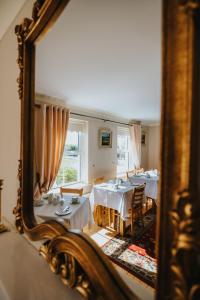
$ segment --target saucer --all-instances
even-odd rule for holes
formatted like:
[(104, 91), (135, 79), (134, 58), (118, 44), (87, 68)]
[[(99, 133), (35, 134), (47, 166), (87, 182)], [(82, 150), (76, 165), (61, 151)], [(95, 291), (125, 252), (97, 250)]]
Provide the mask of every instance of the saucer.
[(70, 208), (64, 211), (56, 211), (55, 214), (59, 216), (64, 216), (70, 214), (72, 211)]
[(45, 200), (43, 199), (38, 200), (34, 201), (34, 206), (36, 207), (43, 206), (45, 204)]

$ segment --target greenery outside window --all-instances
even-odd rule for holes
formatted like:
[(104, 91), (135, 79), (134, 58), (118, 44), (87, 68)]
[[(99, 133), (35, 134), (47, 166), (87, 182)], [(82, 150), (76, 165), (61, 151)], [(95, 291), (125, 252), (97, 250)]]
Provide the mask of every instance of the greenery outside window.
[(62, 159), (61, 163), (53, 188), (57, 188), (57, 187), (69, 185), (81, 182), (82, 176), (82, 164), (83, 166), (82, 160), (84, 160), (85, 153), (84, 149), (85, 141), (84, 143), (85, 138), (84, 125), (83, 121), (75, 120), (70, 118), (69, 130), (68, 128), (67, 136)]

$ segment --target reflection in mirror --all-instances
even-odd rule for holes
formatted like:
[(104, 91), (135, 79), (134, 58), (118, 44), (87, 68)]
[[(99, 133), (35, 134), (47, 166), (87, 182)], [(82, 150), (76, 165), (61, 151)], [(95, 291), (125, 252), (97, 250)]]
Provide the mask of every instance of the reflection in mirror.
[(72, 0), (50, 32), (36, 44), (36, 84), (35, 107), (35, 146), (34, 203), (34, 212), (38, 222), (51, 219), (61, 222), (68, 228), (81, 230), (89, 234), (109, 258), (132, 278), (136, 277), (155, 288), (156, 274), (156, 214), (158, 206), (160, 119), (161, 61), (161, 1), (127, 1), (111, 0), (107, 1), (81, 0)]

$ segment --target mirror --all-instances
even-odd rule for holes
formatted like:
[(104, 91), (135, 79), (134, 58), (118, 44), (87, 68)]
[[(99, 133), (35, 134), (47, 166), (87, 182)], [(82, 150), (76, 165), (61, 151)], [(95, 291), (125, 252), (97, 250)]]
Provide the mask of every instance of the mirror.
[[(182, 97), (188, 88), (188, 84), (183, 84), (178, 74), (183, 74), (188, 80), (188, 63), (178, 59), (182, 48), (189, 52), (186, 46), (191, 33), (186, 26), (196, 26), (191, 21), (192, 15), (188, 14), (186, 2), (179, 4), (172, 0), (164, 6), (163, 22), (164, 32), (162, 129), (161, 152), (160, 143), (161, 37), (161, 1), (153, 4), (130, 1), (96, 1), (36, 1), (33, 10), (33, 21), (25, 19), (23, 24), (16, 27), (19, 47), (19, 57), (18, 61), (21, 71), (19, 81), (19, 94), (22, 99), (22, 143), (19, 170), (20, 187), (18, 203), (15, 211), (17, 228), (21, 232), (25, 231), (32, 240), (46, 240), (39, 251), (46, 259), (55, 273), (60, 273), (63, 282), (71, 287), (75, 287), (83, 296), (93, 299), (100, 296), (106, 299), (137, 299), (135, 295), (124, 283), (116, 270), (117, 266), (136, 277), (155, 288), (157, 283), (157, 297), (163, 299), (171, 293), (175, 295), (180, 292), (182, 283), (178, 275), (183, 269), (183, 263), (178, 254), (188, 250), (187, 244), (179, 244), (182, 235), (192, 235), (187, 230), (187, 224), (195, 220), (187, 208), (192, 206), (193, 201), (188, 173), (192, 179), (197, 169), (190, 164), (190, 155), (194, 150), (189, 144), (188, 133), (192, 124), (190, 112), (182, 105)], [(174, 289), (171, 275), (175, 276), (179, 286)], [(184, 102), (192, 107), (192, 98), (188, 97)], [(63, 12), (48, 34), (43, 35)], [(179, 223), (186, 220), (186, 227), (179, 229)], [(177, 47), (172, 45), (171, 38), (177, 41)], [(178, 115), (176, 109), (182, 107), (182, 114)], [(188, 61), (193, 67), (193, 60)], [(160, 151), (162, 160), (158, 159)], [(172, 7), (175, 13), (170, 14)], [(161, 198), (158, 192), (161, 187)], [(178, 134), (174, 141), (174, 133)], [(172, 235), (172, 241), (167, 237)], [(195, 5), (189, 9), (196, 9)], [(186, 115), (188, 121), (184, 122)]]
[[(36, 176), (34, 185), (35, 205), (34, 213), (38, 221), (57, 220), (69, 229), (78, 229), (89, 235), (112, 261), (121, 267), (124, 273), (128, 271), (132, 280), (137, 277), (155, 289), (157, 268), (156, 255), (156, 213), (158, 203), (160, 123), (161, 71), (161, 2), (147, 3), (145, 13), (142, 2), (128, 1), (89, 1), (76, 0), (70, 2), (50, 32), (36, 44), (35, 75), (35, 148)], [(143, 192), (143, 184), (147, 185)]]

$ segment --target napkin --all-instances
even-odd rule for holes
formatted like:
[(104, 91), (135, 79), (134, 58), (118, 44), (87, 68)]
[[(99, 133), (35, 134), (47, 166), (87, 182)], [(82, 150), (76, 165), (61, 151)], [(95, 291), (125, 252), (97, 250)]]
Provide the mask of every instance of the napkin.
[(129, 249), (136, 252), (141, 255), (143, 256), (147, 256), (146, 250), (140, 247), (133, 244), (129, 246), (128, 249)]

